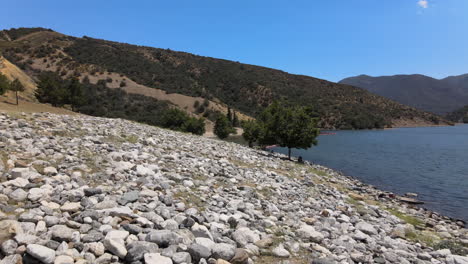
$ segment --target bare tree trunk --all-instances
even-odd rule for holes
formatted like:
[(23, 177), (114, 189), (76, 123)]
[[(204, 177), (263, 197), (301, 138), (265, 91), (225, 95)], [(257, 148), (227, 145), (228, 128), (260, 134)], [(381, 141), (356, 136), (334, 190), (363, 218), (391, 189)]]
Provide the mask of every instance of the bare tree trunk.
[(288, 158), (290, 161), (291, 157), (291, 148), (288, 147)]
[(18, 91), (14, 92), (16, 93), (16, 105), (18, 105), (19, 104), (18, 99)]

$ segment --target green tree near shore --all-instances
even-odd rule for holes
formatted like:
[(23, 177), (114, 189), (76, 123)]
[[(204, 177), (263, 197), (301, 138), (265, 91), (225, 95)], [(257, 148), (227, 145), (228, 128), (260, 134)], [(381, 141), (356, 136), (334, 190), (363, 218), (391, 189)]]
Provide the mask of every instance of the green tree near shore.
[(244, 132), (243, 137), (252, 145), (256, 140), (261, 146), (272, 145), (277, 145), (288, 148), (288, 158), (291, 159), (291, 150), (294, 148), (307, 149), (318, 143), (316, 139), (319, 134), (319, 130), (317, 124), (318, 119), (311, 114), (308, 108), (297, 106), (286, 106), (278, 102), (274, 102), (262, 112), (256, 121), (244, 122)]
[(0, 73), (0, 95), (3, 95), (10, 87), (10, 83), (8, 79), (4, 74)]
[(11, 83), (9, 89), (10, 90), (15, 92), (16, 101), (16, 105), (18, 105), (19, 104), (18, 95), (19, 92), (24, 92), (25, 90), (25, 88), (21, 82), (17, 79), (16, 79), (12, 82)]
[(218, 138), (223, 139), (227, 138), (232, 131), (232, 129), (231, 124), (226, 116), (222, 115), (218, 115), (217, 120), (216, 118), (214, 129), (214, 133)]
[(242, 124), (243, 131), (244, 131), (242, 135), (244, 139), (248, 142), (249, 147), (253, 147), (253, 144), (258, 141), (258, 140), (262, 132), (259, 123), (253, 120), (247, 120), (249, 121), (244, 121)]

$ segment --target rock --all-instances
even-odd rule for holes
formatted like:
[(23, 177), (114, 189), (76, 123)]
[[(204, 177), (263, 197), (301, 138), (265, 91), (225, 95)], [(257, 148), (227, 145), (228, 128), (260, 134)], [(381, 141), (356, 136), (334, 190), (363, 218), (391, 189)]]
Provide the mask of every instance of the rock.
[(417, 257), (422, 260), (426, 260), (428, 261), (432, 259), (431, 255), (429, 253), (425, 252), (420, 252), (422, 253), (418, 253)]
[(58, 172), (56, 168), (52, 167), (45, 167), (43, 170), (44, 174), (47, 175), (57, 175)]
[(168, 230), (156, 230), (149, 233), (146, 238), (146, 241), (157, 243), (159, 247), (168, 247), (168, 246), (176, 243), (176, 236), (172, 231)]
[(451, 251), (448, 249), (441, 249), (439, 250), (430, 252), (430, 255), (434, 257), (434, 258), (438, 258), (445, 257), (449, 255), (451, 255)]
[(236, 249), (234, 257), (229, 261), (233, 264), (244, 264), (248, 263), (249, 256), (248, 252), (244, 249), (238, 249), (240, 248)]
[(22, 233), (24, 234), (19, 234), (14, 237), (15, 241), (20, 245), (25, 245), (38, 243), (39, 239), (37, 236), (28, 234), (26, 233)]
[(234, 257), (236, 249), (236, 247), (230, 244), (224, 243), (216, 243), (212, 248), (212, 257), (217, 259), (230, 260)]
[(197, 243), (190, 245), (188, 248), (188, 252), (190, 253), (192, 260), (198, 263), (202, 258), (207, 259), (211, 256), (211, 250), (205, 246), (204, 245), (196, 244)]
[(55, 259), (54, 264), (73, 264), (75, 263), (73, 258), (69, 256), (63, 255), (59, 256), (58, 255)]
[(35, 244), (31, 244), (27, 246), (27, 253), (36, 259), (40, 261), (45, 264), (53, 264), (55, 259), (55, 251), (44, 246), (39, 245)]
[(14, 168), (11, 170), (11, 174), (12, 178), (28, 178), (29, 170), (29, 168)]
[(126, 256), (125, 259), (127, 262), (131, 262), (138, 261), (142, 259), (146, 253), (153, 253), (157, 251), (159, 247), (156, 243), (153, 243), (145, 241), (136, 241), (131, 243), (130, 243), (127, 248), (128, 251)]
[(192, 263), (191, 255), (189, 253), (185, 252), (177, 252), (172, 256), (172, 260), (174, 264), (191, 263)]
[(109, 251), (115, 255), (117, 255), (120, 259), (124, 259), (127, 254), (127, 250), (125, 246), (125, 240), (119, 237), (107, 237), (107, 235), (103, 242), (104, 247)]
[(81, 204), (77, 202), (71, 203), (68, 202), (66, 203), (60, 207), (60, 210), (64, 212), (76, 212), (80, 210), (81, 208)]
[(273, 255), (278, 256), (276, 257), (286, 258), (290, 257), (290, 253), (284, 248), (283, 244), (279, 244), (279, 245), (275, 247), (272, 251)]
[(370, 235), (374, 235), (377, 234), (377, 230), (370, 224), (366, 222), (358, 222), (355, 227), (359, 230), (366, 234)]
[(112, 230), (107, 233), (105, 238), (108, 239), (119, 239), (124, 240), (128, 237), (130, 233), (128, 231), (118, 230)]
[(68, 226), (62, 225), (54, 225), (56, 226), (52, 226), (50, 229), (52, 235), (52, 239), (53, 239), (60, 242), (64, 241), (69, 242), (71, 242), (73, 238), (73, 234), (74, 230), (67, 227)]
[(137, 191), (132, 191), (124, 194), (119, 201), (120, 204), (122, 205), (126, 205), (127, 203), (131, 203), (137, 201), (139, 198), (139, 192)]
[[(97, 195), (102, 193), (102, 190), (98, 188), (85, 188), (84, 191), (85, 196), (92, 196)], [(114, 207), (113, 205), (112, 207)]]
[(99, 242), (93, 242), (86, 245), (88, 246), (88, 247), (91, 252), (95, 255), (99, 257), (99, 256), (103, 255), (105, 251), (105, 247), (104, 247), (103, 243)]
[(95, 230), (91, 230), (88, 234), (84, 235), (81, 240), (83, 241), (81, 242), (87, 243), (92, 242), (96, 242), (101, 240), (105, 237), (104, 236), (101, 232)]
[(32, 188), (31, 190), (30, 188), (28, 195), (28, 199), (32, 201), (37, 201), (44, 197), (48, 195), (48, 193), (45, 189), (37, 188)]
[(158, 253), (146, 253), (144, 256), (145, 264), (173, 264), (172, 260), (169, 258), (164, 256), (160, 256), (162, 255)]
[(452, 255), (452, 259), (453, 258), (455, 264), (468, 264), (468, 256), (464, 256)]
[[(21, 255), (17, 254), (16, 255), (12, 255), (4, 257), (1, 261), (0, 259), (0, 264), (22, 264), (23, 262)], [(25, 264), (27, 264), (26, 262)]]
[(339, 263), (330, 258), (320, 258), (312, 260), (311, 264), (337, 264)]
[(23, 233), (23, 230), (21, 226), (17, 221), (13, 220), (4, 220), (0, 221), (0, 243), (2, 243), (7, 240), (12, 238), (14, 235)]
[(19, 188), (17, 189), (11, 193), (9, 195), (10, 198), (16, 201), (23, 201), (27, 199), (28, 193), (23, 190), (24, 189)]
[(249, 243), (254, 243), (259, 240), (260, 240), (260, 236), (258, 234), (246, 227), (239, 227), (232, 235), (233, 240), (237, 242), (237, 243), (240, 247), (244, 247)]
[(203, 237), (208, 238), (212, 240), (213, 240), (213, 237), (209, 231), (206, 226), (200, 225), (197, 223), (195, 223), (191, 228), (191, 230), (195, 237)]
[(15, 252), (18, 246), (17, 242), (14, 241), (14, 240), (8, 239), (10, 240), (7, 240), (1, 244), (1, 250), (4, 255), (11, 255), (15, 254)]
[(297, 235), (302, 238), (308, 240), (312, 242), (319, 243), (324, 239), (324, 235), (322, 233), (318, 232), (314, 229), (314, 227), (307, 225), (302, 225), (296, 232)]

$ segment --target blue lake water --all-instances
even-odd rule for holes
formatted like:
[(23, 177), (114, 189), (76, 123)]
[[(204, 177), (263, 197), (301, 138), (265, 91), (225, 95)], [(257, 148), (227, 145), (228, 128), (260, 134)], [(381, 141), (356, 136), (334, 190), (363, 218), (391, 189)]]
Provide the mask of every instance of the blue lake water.
[[(307, 150), (293, 150), (292, 156), (301, 156), (306, 160), (338, 170), (363, 182), (399, 194), (414, 192), (419, 194), (419, 199), (425, 202), (424, 207), (451, 217), (468, 221), (468, 125), (459, 125), (452, 127), (402, 128), (385, 130), (347, 131), (334, 131), (337, 135), (325, 135), (319, 136), (319, 145)], [(285, 149), (276, 148), (276, 151), (287, 153)]]

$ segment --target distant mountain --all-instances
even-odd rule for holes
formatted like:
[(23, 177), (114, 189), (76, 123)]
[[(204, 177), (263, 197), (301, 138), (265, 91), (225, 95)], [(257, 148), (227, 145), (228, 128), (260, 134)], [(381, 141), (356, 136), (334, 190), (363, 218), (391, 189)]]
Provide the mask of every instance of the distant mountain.
[(311, 77), (291, 74), (278, 70), (231, 61), (195, 55), (188, 53), (156, 48), (139, 46), (85, 37), (80, 38), (64, 35), (47, 29), (37, 28), (21, 28), (0, 31), (0, 50), (7, 59), (21, 68), (33, 77), (45, 71), (54, 71), (64, 78), (78, 78), (93, 83), (101, 83), (112, 89), (122, 89), (127, 92), (153, 97), (159, 100), (167, 100), (184, 110), (199, 115), (204, 112), (193, 107), (197, 100), (209, 100), (210, 106), (217, 105), (225, 108), (229, 107), (242, 114), (254, 117), (273, 101), (278, 99), (309, 107), (320, 116), (320, 126), (324, 128), (335, 128), (339, 129), (352, 128), (381, 128), (385, 127), (448, 124), (445, 120), (436, 115), (415, 109), (369, 92), (360, 88), (331, 82)]
[(366, 75), (362, 75), (341, 80), (339, 83), (351, 85), (365, 89), (371, 92), (410, 106), (423, 110), (439, 114), (446, 114), (468, 104), (468, 74), (448, 77), (440, 80), (423, 75), (415, 74), (413, 75), (400, 75), (373, 77)]

